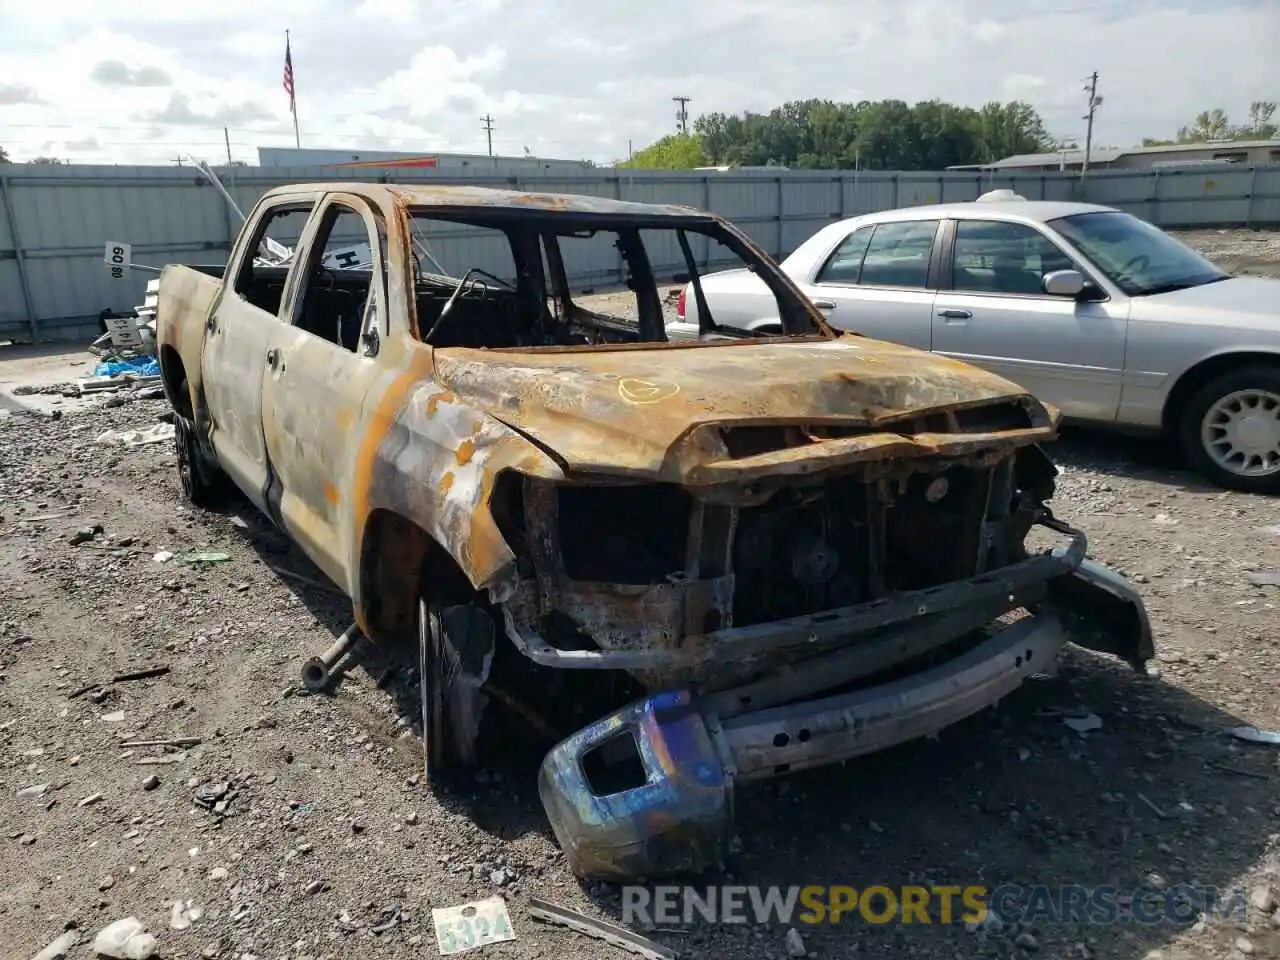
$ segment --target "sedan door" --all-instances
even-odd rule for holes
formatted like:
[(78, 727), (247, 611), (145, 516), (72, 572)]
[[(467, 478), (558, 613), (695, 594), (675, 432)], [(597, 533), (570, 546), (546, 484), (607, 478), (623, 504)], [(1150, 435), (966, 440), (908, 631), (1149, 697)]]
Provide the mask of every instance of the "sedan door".
[(1040, 229), (1025, 223), (965, 219), (949, 224), (943, 243), (953, 249), (934, 305), (933, 350), (987, 369), (1024, 387), (1039, 399), (1058, 407), (1066, 417), (1111, 423), (1117, 415), (1122, 391), (1128, 303), (1114, 303), (1094, 285), (1081, 297), (1054, 296), (1044, 292), (1043, 275), (1057, 270), (1074, 269), (1089, 277), (1088, 271)]
[(934, 293), (931, 271), (935, 239), (940, 221), (931, 219), (863, 224), (850, 233), (818, 267), (811, 281), (801, 283), (803, 290), (837, 329), (857, 332), (867, 336), (927, 350), (931, 347)]

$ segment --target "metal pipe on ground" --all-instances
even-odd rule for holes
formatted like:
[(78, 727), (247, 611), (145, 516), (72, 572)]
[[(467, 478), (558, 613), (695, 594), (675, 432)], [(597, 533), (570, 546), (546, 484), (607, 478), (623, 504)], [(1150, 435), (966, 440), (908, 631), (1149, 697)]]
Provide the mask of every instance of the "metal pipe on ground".
[(301, 670), (301, 678), (304, 688), (312, 692), (320, 692), (326, 689), (331, 683), (333, 667), (354, 647), (361, 635), (358, 625), (354, 623), (335, 640), (333, 644), (320, 655), (309, 658), (304, 664)]

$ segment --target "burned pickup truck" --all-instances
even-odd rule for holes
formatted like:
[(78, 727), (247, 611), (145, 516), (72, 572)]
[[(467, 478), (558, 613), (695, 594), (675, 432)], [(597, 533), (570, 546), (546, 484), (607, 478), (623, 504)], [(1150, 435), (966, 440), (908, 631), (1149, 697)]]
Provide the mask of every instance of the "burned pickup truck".
[[(952, 360), (831, 330), (818, 310), (744, 233), (719, 217), (685, 207), (460, 187), (374, 185), (342, 182), (273, 189), (252, 210), (223, 270), (169, 265), (160, 278), (157, 337), (165, 387), (176, 414), (178, 467), (187, 497), (205, 505), (234, 484), (350, 596), (358, 630), (376, 644), (417, 644), (427, 774), (474, 765), (502, 716), (559, 739), (541, 765), (539, 795), (572, 868), (581, 876), (618, 878), (703, 870), (724, 856), (734, 785), (846, 759), (934, 732), (995, 702), (1049, 664), (1068, 641), (1142, 668), (1154, 653), (1144, 605), (1122, 578), (1086, 558), (1086, 537), (1049, 510), (1057, 471), (1040, 447), (1056, 435), (1058, 415), (1012, 383)], [(699, 290), (706, 270), (745, 265), (775, 294), (779, 329), (765, 334), (718, 327)], [(690, 282), (699, 304), (698, 340), (668, 341), (660, 285)]]

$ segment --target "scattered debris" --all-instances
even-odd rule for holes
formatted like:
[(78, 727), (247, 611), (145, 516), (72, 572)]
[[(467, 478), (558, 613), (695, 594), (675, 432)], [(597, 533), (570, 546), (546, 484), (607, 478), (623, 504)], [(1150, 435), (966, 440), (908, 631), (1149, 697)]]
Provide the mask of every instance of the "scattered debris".
[(1137, 793), (1137, 798), (1155, 814), (1159, 819), (1167, 819), (1170, 815), (1142, 793)]
[(71, 928), (56, 938), (32, 958), (32, 960), (56, 960), (63, 957), (79, 942), (80, 936), (79, 931)]
[(83, 798), (77, 803), (77, 807), (87, 807), (95, 804), (99, 802), (103, 799), (103, 793), (93, 793)]
[(198, 745), (202, 742), (201, 738), (195, 737), (180, 737), (176, 738), (128, 741), (120, 744), (121, 748), (173, 747), (188, 747)]
[(381, 910), (379, 921), (369, 927), (369, 932), (375, 936), (379, 936), (391, 930), (399, 924), (404, 915), (399, 907), (392, 907)]
[(1264, 570), (1250, 571), (1245, 573), (1246, 579), (1257, 586), (1280, 586), (1280, 568), (1269, 568)]
[(785, 943), (788, 955), (793, 958), (802, 958), (807, 956), (807, 952), (802, 937), (796, 929), (793, 927), (788, 929), (785, 938)]
[(1227, 734), (1239, 740), (1260, 744), (1280, 746), (1280, 732), (1267, 730), (1261, 730), (1253, 726), (1241, 726), (1228, 729)]
[(111, 429), (99, 434), (95, 439), (96, 443), (135, 447), (173, 441), (175, 434), (175, 428), (173, 424), (161, 422), (146, 428), (125, 430)]
[(147, 679), (163, 676), (171, 672), (170, 666), (158, 666), (150, 668), (114, 675), (111, 682), (116, 683)]
[(37, 799), (44, 796), (48, 791), (50, 786), (47, 782), (19, 789), (17, 793), (18, 798), (23, 799)]
[(1103, 725), (1101, 718), (1091, 712), (1083, 716), (1063, 717), (1062, 722), (1078, 734), (1083, 734), (1101, 729)]
[(1158, 513), (1153, 519), (1153, 523), (1160, 526), (1170, 526), (1177, 525), (1179, 521), (1164, 513)]
[(124, 711), (114, 711), (109, 713), (104, 714), (100, 716), (101, 721), (111, 723), (123, 722), (125, 718), (125, 714)]
[(1250, 902), (1253, 907), (1264, 914), (1270, 914), (1276, 909), (1276, 900), (1271, 887), (1263, 885), (1254, 887), (1250, 892)]
[(676, 954), (671, 950), (622, 926), (593, 918), (574, 910), (537, 898), (530, 898), (527, 909), (531, 917), (544, 922), (566, 927), (590, 937), (604, 941), (629, 952), (655, 960), (674, 960)]
[(84, 527), (76, 530), (69, 538), (68, 542), (74, 546), (83, 544), (92, 541), (95, 536), (95, 531), (89, 527)]
[(170, 927), (174, 930), (181, 931), (189, 928), (203, 916), (203, 909), (195, 904), (191, 899), (179, 899), (173, 903), (170, 919)]
[(161, 783), (160, 777), (152, 773), (142, 780), (142, 786), (145, 791), (151, 791), (159, 787)]
[(186, 554), (181, 557), (182, 562), (190, 564), (201, 563), (217, 563), (229, 561), (231, 557), (228, 553), (213, 551), (199, 551)]
[(309, 882), (304, 888), (304, 892), (308, 895), (315, 895), (325, 891), (328, 887), (328, 883), (322, 879), (317, 879)]
[(111, 924), (98, 933), (93, 944), (93, 950), (99, 955), (120, 960), (148, 960), (156, 954), (158, 947), (157, 939), (146, 931), (145, 925), (134, 917), (127, 917)]
[(172, 559), (174, 555), (172, 552), (166, 550), (162, 550), (153, 555), (153, 561), (159, 563), (165, 563)]
[(205, 783), (197, 789), (194, 799), (196, 805), (212, 812), (220, 817), (226, 817), (231, 815), (231, 805), (241, 792), (241, 784), (237, 781), (219, 781)]
[(499, 942), (515, 940), (516, 936), (511, 924), (505, 901), (500, 895), (483, 900), (452, 907), (432, 909), (432, 921), (436, 935), (439, 953), (444, 956), (460, 953)]

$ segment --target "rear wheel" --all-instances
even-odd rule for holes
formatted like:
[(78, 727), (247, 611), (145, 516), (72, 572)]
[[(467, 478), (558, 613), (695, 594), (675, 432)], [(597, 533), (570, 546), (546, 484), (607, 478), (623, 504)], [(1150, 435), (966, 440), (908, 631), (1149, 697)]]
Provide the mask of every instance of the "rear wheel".
[(175, 447), (179, 475), (184, 497), (195, 506), (206, 508), (218, 505), (225, 497), (229, 488), (228, 480), (216, 466), (208, 464), (200, 451), (197, 443), (194, 424), (180, 413), (174, 413)]
[(1184, 454), (1193, 467), (1216, 483), (1231, 489), (1255, 493), (1280, 493), (1280, 367), (1247, 367), (1212, 378), (1192, 395), (1183, 410), (1179, 422), (1179, 440)]

